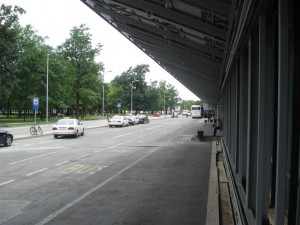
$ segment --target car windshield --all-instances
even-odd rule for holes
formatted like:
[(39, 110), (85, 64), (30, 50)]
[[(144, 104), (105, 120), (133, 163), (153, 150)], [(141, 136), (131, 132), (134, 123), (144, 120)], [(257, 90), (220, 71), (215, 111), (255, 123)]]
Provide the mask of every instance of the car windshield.
[(57, 125), (73, 125), (75, 123), (74, 120), (59, 120), (57, 123)]
[(122, 117), (120, 116), (113, 116), (112, 119), (122, 119)]

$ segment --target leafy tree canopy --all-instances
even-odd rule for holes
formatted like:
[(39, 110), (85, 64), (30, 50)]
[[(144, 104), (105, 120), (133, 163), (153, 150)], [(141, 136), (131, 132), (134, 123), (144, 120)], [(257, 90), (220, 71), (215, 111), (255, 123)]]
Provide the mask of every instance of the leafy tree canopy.
[(16, 81), (15, 72), (17, 68), (15, 62), (18, 58), (19, 49), (17, 43), (19, 35), (20, 29), (19, 21), (18, 16), (26, 12), (23, 9), (17, 6), (13, 7), (14, 6), (7, 6), (1, 3), (0, 10), (0, 96), (3, 96), (7, 98), (10, 96), (12, 91), (16, 85)]

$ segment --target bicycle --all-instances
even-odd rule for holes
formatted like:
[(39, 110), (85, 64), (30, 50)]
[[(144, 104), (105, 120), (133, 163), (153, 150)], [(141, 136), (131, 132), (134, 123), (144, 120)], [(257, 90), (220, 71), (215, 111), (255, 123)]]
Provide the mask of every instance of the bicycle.
[(42, 135), (43, 133), (42, 129), (39, 125), (39, 123), (34, 123), (32, 127), (30, 127), (30, 134), (33, 135), (37, 135), (38, 133)]

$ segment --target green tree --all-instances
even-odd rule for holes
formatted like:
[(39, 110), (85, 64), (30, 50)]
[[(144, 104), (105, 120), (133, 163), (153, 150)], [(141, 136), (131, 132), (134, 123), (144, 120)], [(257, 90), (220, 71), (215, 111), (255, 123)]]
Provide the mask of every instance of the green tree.
[(19, 56), (15, 63), (18, 69), (16, 72), (16, 77), (17, 85), (13, 92), (14, 99), (10, 99), (18, 106), (19, 111), (23, 110), (24, 113), (30, 109), (31, 109), (32, 101), (33, 97), (36, 96), (40, 98), (40, 111), (45, 112), (46, 81), (46, 55), (50, 48), (49, 46), (45, 45), (45, 39), (35, 33), (37, 32), (29, 25), (22, 28), (18, 39), (19, 52)]
[(48, 52), (48, 59), (49, 67), (48, 65), (49, 93), (49, 110), (50, 114), (55, 111), (56, 113), (59, 112), (61, 113), (66, 110), (72, 107), (73, 103), (72, 93), (73, 89), (72, 85), (72, 77), (69, 76), (70, 73), (73, 73), (72, 68), (69, 61), (65, 60), (62, 55), (56, 51)]
[[(17, 84), (16, 73), (17, 67), (15, 63), (18, 58), (18, 54), (19, 50), (18, 45), (18, 39), (20, 30), (19, 19), (19, 15), (20, 15), (26, 12), (22, 8), (15, 6), (7, 6), (1, 3), (0, 10), (0, 102), (2, 106), (7, 104), (7, 108), (10, 107), (9, 104), (10, 103), (9, 98), (12, 92)], [(7, 100), (4, 104), (1, 103)]]
[[(148, 89), (147, 83), (145, 80), (145, 76), (148, 71), (149, 73), (149, 65), (141, 64), (133, 68), (131, 67), (120, 75), (116, 76), (112, 81), (110, 86), (109, 95), (112, 99), (109, 99), (111, 103), (110, 106), (112, 110), (114, 106), (118, 102), (122, 103), (122, 109), (130, 110), (131, 106), (131, 92), (132, 90), (133, 105), (133, 109), (140, 110), (146, 110), (148, 107), (146, 97), (147, 87)], [(133, 87), (131, 86), (133, 83)]]
[(170, 110), (174, 110), (176, 105), (178, 104), (180, 99), (178, 95), (178, 92), (174, 86), (170, 84), (163, 80), (161, 80), (158, 85), (159, 99), (160, 99), (159, 104), (159, 108), (165, 108), (166, 111)]
[[(93, 49), (91, 38), (92, 36), (89, 32), (89, 28), (82, 24), (78, 27), (74, 27), (70, 32), (70, 36), (58, 49), (62, 54), (66, 60), (70, 62), (71, 67), (68, 75), (73, 79), (70, 79), (71, 85), (73, 88), (73, 104), (75, 107), (76, 114), (76, 118), (79, 118), (80, 109), (91, 106), (94, 102), (96, 105), (99, 100), (100, 85), (101, 83), (98, 74), (101, 68), (101, 64), (95, 62), (95, 58), (100, 52), (102, 47), (100, 43)], [(81, 110), (81, 117), (83, 114)]]

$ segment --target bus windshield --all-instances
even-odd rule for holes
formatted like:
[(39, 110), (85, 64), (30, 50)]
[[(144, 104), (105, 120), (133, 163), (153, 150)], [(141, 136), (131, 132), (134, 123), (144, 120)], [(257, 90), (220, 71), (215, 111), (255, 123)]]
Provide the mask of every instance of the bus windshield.
[(192, 105), (191, 108), (191, 114), (192, 118), (202, 118), (201, 107), (200, 105)]

